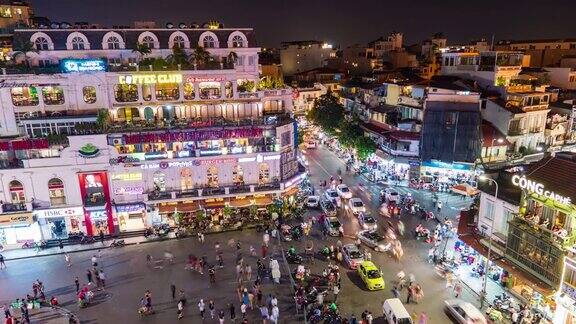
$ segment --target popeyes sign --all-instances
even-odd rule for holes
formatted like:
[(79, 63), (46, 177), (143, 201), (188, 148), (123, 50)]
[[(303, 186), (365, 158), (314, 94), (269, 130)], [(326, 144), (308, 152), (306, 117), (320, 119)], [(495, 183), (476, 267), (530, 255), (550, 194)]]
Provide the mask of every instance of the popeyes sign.
[(552, 200), (562, 204), (568, 205), (571, 204), (571, 198), (563, 196), (552, 191), (546, 189), (544, 184), (528, 179), (524, 176), (516, 175), (512, 175), (512, 184), (528, 191)]

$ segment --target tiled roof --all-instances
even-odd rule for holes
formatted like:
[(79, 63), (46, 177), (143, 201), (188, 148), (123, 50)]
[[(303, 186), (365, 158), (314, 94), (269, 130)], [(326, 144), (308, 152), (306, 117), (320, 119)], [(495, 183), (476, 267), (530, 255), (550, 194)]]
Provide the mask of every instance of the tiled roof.
[(555, 157), (548, 157), (530, 166), (526, 174), (527, 178), (542, 183), (546, 188), (566, 197), (570, 197), (575, 204), (576, 202), (576, 153), (560, 152), (562, 153), (557, 153)]
[(420, 138), (420, 133), (416, 132), (402, 131), (397, 130), (399, 131), (393, 131), (387, 134), (388, 137), (398, 140), (419, 140)]
[[(502, 146), (506, 145), (507, 146), (512, 145), (501, 132), (497, 129), (490, 123), (486, 121), (483, 121), (482, 126), (482, 135), (483, 139), (482, 146), (485, 147), (492, 147), (494, 141), (494, 146)], [(497, 142), (498, 139), (502, 139), (502, 143)]]
[(391, 130), (391, 128), (389, 127), (385, 127), (383, 124), (382, 126), (371, 123), (362, 123), (361, 126), (364, 129), (371, 132), (379, 135), (383, 135), (390, 132)]

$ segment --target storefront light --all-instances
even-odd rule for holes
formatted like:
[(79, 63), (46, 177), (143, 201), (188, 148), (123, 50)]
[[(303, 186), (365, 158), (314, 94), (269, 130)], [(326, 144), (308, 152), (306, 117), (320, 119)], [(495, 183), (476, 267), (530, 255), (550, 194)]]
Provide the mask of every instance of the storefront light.
[(249, 154), (253, 153), (253, 147), (251, 146), (247, 146), (246, 148), (246, 152)]
[(275, 144), (274, 146), (274, 150), (277, 152), (281, 151), (280, 150), (280, 144)]
[(227, 155), (228, 153), (228, 149), (227, 147), (223, 147), (221, 150), (221, 154), (223, 155)]

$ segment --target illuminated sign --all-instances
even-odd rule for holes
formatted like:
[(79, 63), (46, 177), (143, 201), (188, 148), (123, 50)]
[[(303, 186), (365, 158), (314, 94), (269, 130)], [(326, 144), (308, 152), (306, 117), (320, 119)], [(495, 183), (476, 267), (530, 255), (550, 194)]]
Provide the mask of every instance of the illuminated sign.
[(230, 162), (238, 162), (237, 158), (222, 158), (218, 159), (197, 160), (185, 161), (165, 162), (146, 164), (140, 165), (141, 169), (165, 169), (173, 167), (187, 167), (204, 165), (211, 164), (220, 164)]
[(31, 224), (34, 222), (32, 213), (22, 213), (18, 214), (0, 215), (0, 225), (12, 225), (27, 224)]
[(77, 72), (93, 72), (106, 71), (107, 66), (105, 61), (101, 59), (63, 59), (61, 62), (61, 68), (62, 72), (66, 73)]
[(84, 145), (78, 150), (78, 152), (82, 157), (87, 158), (91, 158), (96, 157), (98, 156), (100, 152), (98, 148), (92, 144), (90, 143), (88, 143)]
[(142, 173), (138, 172), (134, 172), (132, 173), (118, 173), (112, 174), (112, 180), (125, 181), (138, 181), (142, 180)]
[(119, 195), (136, 195), (143, 194), (144, 190), (144, 188), (140, 186), (124, 186), (126, 187), (122, 187), (116, 188), (114, 190), (114, 194)]
[(84, 215), (84, 211), (82, 207), (71, 207), (73, 208), (68, 208), (52, 209), (37, 211), (34, 213), (40, 218), (48, 218), (67, 217), (76, 215), (77, 216), (82, 216)]
[(571, 204), (571, 198), (563, 196), (552, 191), (546, 190), (545, 186), (541, 183), (536, 182), (532, 180), (528, 179), (524, 176), (516, 175), (512, 175), (512, 184), (528, 191), (544, 197), (555, 201), (559, 203), (568, 205)]
[(189, 76), (186, 78), (186, 82), (190, 83), (203, 82), (219, 82), (224, 81), (224, 78), (220, 77), (197, 77)]
[(157, 84), (178, 83), (182, 83), (183, 78), (181, 74), (169, 73), (164, 74), (145, 74), (123, 75), (119, 75), (119, 84)]

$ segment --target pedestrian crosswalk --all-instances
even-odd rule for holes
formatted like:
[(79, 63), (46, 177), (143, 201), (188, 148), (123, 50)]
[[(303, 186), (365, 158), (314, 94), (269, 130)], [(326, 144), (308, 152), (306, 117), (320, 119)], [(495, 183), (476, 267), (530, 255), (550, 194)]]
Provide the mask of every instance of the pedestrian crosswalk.
[(457, 213), (462, 210), (469, 208), (473, 201), (473, 198), (467, 197), (457, 194), (446, 192), (438, 192), (434, 193), (428, 190), (420, 190), (412, 188), (399, 186), (394, 188), (400, 195), (405, 195), (409, 193), (418, 201), (428, 201), (432, 206), (433, 197), (437, 196), (439, 201), (441, 201), (443, 205), (443, 209), (447, 208)]

